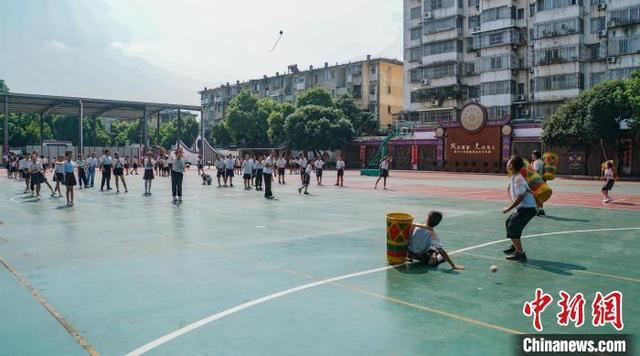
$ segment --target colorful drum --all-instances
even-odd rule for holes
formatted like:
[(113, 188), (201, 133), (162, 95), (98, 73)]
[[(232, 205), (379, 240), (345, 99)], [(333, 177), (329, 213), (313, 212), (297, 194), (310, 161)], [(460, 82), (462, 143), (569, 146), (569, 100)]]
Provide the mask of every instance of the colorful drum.
[(555, 153), (551, 152), (545, 152), (543, 155), (544, 168), (544, 172), (543, 177), (546, 181), (554, 180), (557, 169), (558, 157)]
[(404, 213), (390, 213), (386, 215), (387, 229), (387, 262), (392, 265), (404, 263), (406, 258), (408, 245), (412, 231), (412, 226), (414, 218), (413, 215)]
[(532, 167), (528, 166), (520, 171), (520, 172), (524, 177), (537, 202), (542, 203), (546, 201), (551, 197), (552, 193), (551, 189), (537, 172), (536, 172)]

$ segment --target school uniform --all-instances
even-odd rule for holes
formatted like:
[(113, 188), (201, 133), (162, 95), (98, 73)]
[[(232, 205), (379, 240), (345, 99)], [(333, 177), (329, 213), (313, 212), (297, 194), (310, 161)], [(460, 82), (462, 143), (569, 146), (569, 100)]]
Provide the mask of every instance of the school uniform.
[(601, 190), (608, 191), (606, 192), (611, 191), (614, 185), (615, 181), (614, 172), (613, 174), (613, 169), (609, 168), (606, 168), (604, 172), (604, 178), (605, 182)]
[(248, 180), (252, 179), (251, 178), (253, 166), (253, 161), (251, 160), (245, 160), (243, 163), (242, 169), (243, 171), (243, 179)]
[(277, 160), (278, 174), (278, 175), (283, 176), (285, 175), (286, 161), (284, 158), (281, 158)]
[(116, 176), (123, 176), (123, 172), (124, 172), (123, 166), (125, 165), (125, 160), (122, 158), (115, 158), (113, 161), (113, 175)]
[(94, 157), (89, 157), (87, 160), (87, 164), (86, 179), (89, 184), (90, 187), (94, 187), (95, 170), (98, 164), (98, 160)]
[(515, 210), (508, 218), (505, 223), (507, 239), (520, 239), (523, 231), (525, 227), (531, 219), (537, 215), (537, 205), (534, 197), (524, 177), (519, 172), (510, 177), (509, 190), (512, 200), (516, 200), (520, 196), (524, 196), (523, 201), (517, 206)]
[(301, 176), (305, 175), (304, 174), (304, 172), (308, 164), (307, 161), (308, 160), (304, 157), (303, 157), (299, 159), (299, 161)]
[(21, 178), (26, 179), (30, 178), (29, 177), (29, 168), (31, 163), (27, 160), (25, 159), (23, 159), (19, 161), (18, 165), (19, 171), (20, 169)]
[(145, 159), (144, 164), (144, 169), (143, 180), (153, 180), (154, 178), (154, 171), (153, 173), (154, 164), (153, 160), (149, 159)]
[(222, 160), (216, 160), (215, 163), (216, 171), (216, 176), (217, 178), (224, 177), (225, 173), (225, 162)]
[(342, 160), (340, 160), (336, 162), (337, 175), (338, 177), (342, 177), (344, 176), (345, 162)]
[(75, 169), (75, 166), (73, 162), (69, 161), (65, 161), (62, 165), (64, 172), (64, 185), (67, 186), (73, 186), (77, 185), (77, 181), (74, 173)]
[(173, 165), (171, 172), (171, 176), (172, 194), (174, 198), (177, 193), (178, 197), (182, 197), (182, 187), (184, 168), (184, 159), (175, 159)]
[(389, 162), (385, 160), (386, 161), (382, 161), (379, 166), (380, 170), (380, 177), (386, 178), (387, 177), (388, 177)]
[(76, 162), (77, 167), (78, 181), (81, 188), (84, 186), (84, 187), (88, 187), (88, 185), (86, 177), (86, 170), (85, 168), (87, 164), (83, 159), (78, 159)]
[(30, 170), (31, 171), (30, 175), (31, 179), (30, 181), (31, 187), (31, 191), (36, 186), (46, 182), (46, 179), (43, 173), (44, 166), (39, 160), (34, 163), (32, 162)]
[(272, 198), (273, 196), (271, 189), (272, 177), (273, 171), (273, 167), (276, 161), (270, 156), (263, 161), (264, 168), (263, 169), (263, 175), (265, 186), (265, 195), (264, 193), (265, 198)]
[(203, 167), (203, 161), (202, 159), (198, 159), (197, 166), (197, 167), (199, 170), (203, 169), (204, 165)]
[(110, 190), (111, 171), (113, 162), (113, 160), (112, 156), (108, 155), (102, 155), (99, 161), (102, 168), (101, 190), (103, 190), (106, 182), (107, 189)]
[(322, 177), (323, 171), (324, 162), (320, 159), (319, 159), (314, 162), (314, 165), (316, 169), (316, 176), (318, 177)]
[(53, 181), (62, 183), (63, 185), (65, 180), (63, 163), (60, 162), (56, 162), (55, 164)]
[(263, 169), (264, 167), (262, 162), (258, 160), (257, 159), (254, 166), (256, 170), (255, 180), (255, 184), (256, 190), (261, 190), (262, 188), (263, 173)]
[(234, 177), (234, 170), (235, 160), (231, 158), (228, 158), (225, 162), (225, 169), (226, 169), (225, 173), (227, 177)]
[(312, 171), (312, 167), (311, 165), (307, 165), (307, 166), (303, 171), (302, 180), (302, 184), (305, 185), (309, 185), (310, 183), (310, 175)]

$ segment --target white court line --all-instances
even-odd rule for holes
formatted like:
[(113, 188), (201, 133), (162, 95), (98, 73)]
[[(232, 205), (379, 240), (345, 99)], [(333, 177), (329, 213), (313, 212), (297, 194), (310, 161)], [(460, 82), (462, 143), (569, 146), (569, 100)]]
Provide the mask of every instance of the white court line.
[[(141, 355), (165, 343), (210, 323), (254, 306), (291, 294), (319, 286), (344, 280), (375, 273), (395, 268), (400, 265), (391, 265), (382, 267), (335, 277), (327, 279), (323, 279), (288, 289), (259, 298), (247, 302), (214, 314), (205, 318), (183, 327), (150, 342), (126, 354), (128, 356), (134, 356)], [(615, 228), (593, 229), (577, 230), (542, 233), (523, 236), (523, 239), (527, 238), (558, 235), (595, 232), (620, 231), (640, 230), (640, 227), (632, 227), (630, 228)], [(505, 238), (493, 241), (456, 250), (448, 254), (456, 254), (480, 248), (505, 242)]]

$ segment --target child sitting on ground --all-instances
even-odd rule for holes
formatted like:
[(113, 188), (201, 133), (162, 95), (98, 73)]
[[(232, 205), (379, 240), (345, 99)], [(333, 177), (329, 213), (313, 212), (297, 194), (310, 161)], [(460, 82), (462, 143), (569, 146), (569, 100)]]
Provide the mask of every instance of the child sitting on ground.
[(203, 172), (201, 176), (202, 178), (202, 185), (211, 185), (212, 183), (212, 179), (211, 175), (204, 173)]
[(430, 211), (427, 217), (425, 226), (413, 224), (413, 230), (408, 248), (408, 258), (417, 260), (428, 263), (429, 266), (435, 266), (445, 260), (450, 264), (453, 269), (458, 270), (464, 270), (463, 266), (457, 265), (453, 262), (449, 256), (443, 248), (440, 238), (434, 229), (441, 221), (443, 216), (441, 212), (435, 211)]

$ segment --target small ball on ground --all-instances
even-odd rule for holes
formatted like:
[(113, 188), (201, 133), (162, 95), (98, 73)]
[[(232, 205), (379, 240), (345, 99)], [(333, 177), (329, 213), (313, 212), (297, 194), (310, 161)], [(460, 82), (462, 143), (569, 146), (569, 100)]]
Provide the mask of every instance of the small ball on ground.
[(496, 273), (498, 269), (496, 265), (492, 265), (490, 268), (490, 270), (492, 273)]

